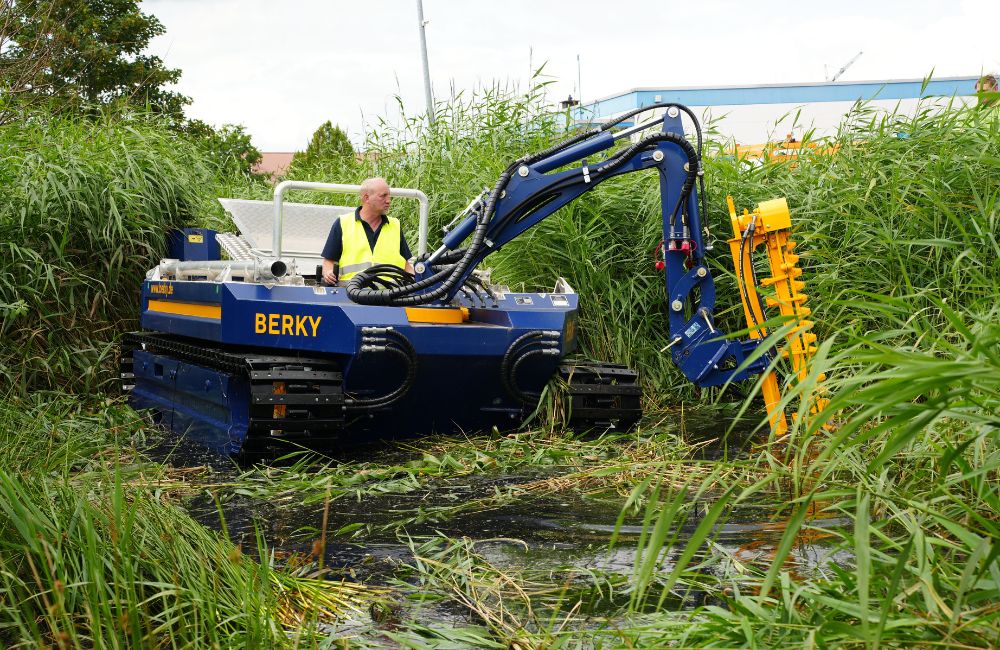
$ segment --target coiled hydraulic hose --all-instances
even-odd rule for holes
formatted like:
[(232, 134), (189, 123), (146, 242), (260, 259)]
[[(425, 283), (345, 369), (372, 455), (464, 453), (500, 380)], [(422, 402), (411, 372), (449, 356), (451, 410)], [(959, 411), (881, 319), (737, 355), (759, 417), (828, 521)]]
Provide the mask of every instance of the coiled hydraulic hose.
[[(387, 289), (376, 290), (364, 288), (366, 276), (374, 274), (376, 267), (363, 271), (355, 276), (348, 282), (347, 293), (352, 300), (360, 304), (404, 306), (413, 306), (427, 303), (447, 295), (458, 283), (480, 250), (486, 237), (486, 233), (499, 196), (510, 180), (515, 170), (523, 162), (517, 161), (506, 169), (497, 182), (484, 210), (478, 217), (471, 241), (463, 255), (449, 272), (444, 271), (434, 274), (422, 281)], [(425, 293), (416, 292), (439, 281), (444, 278), (439, 286)]]
[(531, 164), (565, 149), (600, 132), (599, 128), (575, 135), (542, 151), (522, 157), (510, 164), (498, 180), (489, 196), (487, 204), (478, 217), (472, 240), (468, 246), (454, 253), (462, 252), (461, 256), (448, 257), (448, 262), (458, 257), (443, 283), (434, 290), (424, 293), (416, 293), (442, 279), (442, 273), (436, 273), (419, 282), (409, 283), (385, 289), (373, 289), (365, 286), (368, 282), (367, 277), (378, 273), (375, 266), (356, 275), (348, 282), (347, 293), (352, 300), (360, 304), (406, 306), (425, 304), (448, 294), (458, 281), (480, 250), (485, 239), (485, 234), (496, 207), (496, 202), (518, 167)]
[[(632, 145), (596, 170), (598, 175), (613, 172), (626, 162), (632, 154), (658, 141), (671, 141), (682, 147), (689, 161), (689, 170), (678, 201), (671, 214), (671, 225), (687, 199), (700, 170), (701, 131), (699, 123), (690, 109), (679, 104), (661, 103), (632, 111), (601, 127), (581, 133), (540, 152), (522, 157), (511, 164), (501, 175), (489, 196), (485, 207), (478, 215), (470, 243), (467, 247), (450, 252), (441, 262), (454, 264), (448, 269), (439, 271), (419, 282), (408, 282), (398, 275), (393, 283), (379, 283), (372, 280), (373, 276), (390, 274), (382, 265), (369, 268), (353, 276), (347, 286), (348, 297), (355, 303), (373, 305), (413, 306), (432, 302), (451, 293), (481, 250), (498, 200), (515, 172), (521, 165), (528, 165), (550, 156), (611, 127), (636, 114), (657, 108), (673, 106), (685, 111), (695, 122), (699, 147), (697, 152), (684, 137), (673, 133), (657, 134)], [(438, 286), (426, 292), (421, 291), (439, 282)], [(508, 218), (516, 212), (512, 210)]]
[(517, 373), (522, 364), (530, 358), (538, 356), (559, 356), (559, 332), (536, 330), (522, 335), (509, 346), (501, 361), (500, 370), (501, 382), (505, 390), (510, 397), (525, 404), (534, 404), (538, 399), (541, 393), (530, 393), (522, 390), (517, 384)]
[(362, 328), (364, 336), (360, 354), (371, 353), (386, 353), (401, 357), (406, 365), (406, 370), (404, 378), (400, 385), (388, 394), (371, 398), (349, 397), (346, 403), (347, 409), (370, 410), (384, 408), (393, 404), (406, 395), (415, 383), (418, 363), (417, 353), (408, 339), (401, 333), (391, 328)]

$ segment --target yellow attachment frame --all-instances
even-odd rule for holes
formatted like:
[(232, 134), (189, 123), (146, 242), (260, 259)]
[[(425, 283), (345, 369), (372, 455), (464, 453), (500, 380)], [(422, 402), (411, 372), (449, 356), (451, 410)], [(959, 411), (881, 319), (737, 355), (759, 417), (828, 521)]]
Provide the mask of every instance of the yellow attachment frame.
[[(792, 370), (800, 381), (807, 379), (809, 362), (816, 351), (816, 335), (810, 332), (813, 322), (807, 319), (812, 312), (805, 304), (809, 297), (802, 292), (806, 283), (800, 279), (803, 270), (798, 267), (799, 256), (793, 252), (797, 243), (790, 239), (791, 219), (787, 201), (783, 198), (763, 202), (751, 213), (744, 209), (742, 216), (737, 214), (732, 197), (726, 197), (734, 235), (729, 241), (738, 282), (741, 286), (740, 296), (751, 339), (763, 339), (769, 334), (763, 325), (765, 318), (752, 264), (752, 252), (760, 246), (765, 246), (771, 274), (759, 282), (761, 286), (773, 288), (774, 296), (766, 296), (766, 307), (777, 308), (783, 317), (794, 324), (785, 337), (787, 345), (781, 350), (781, 356), (790, 359)], [(779, 382), (773, 370), (764, 375), (763, 393), (772, 429), (777, 436), (787, 433), (788, 423), (780, 406), (781, 392)], [(827, 400), (816, 398), (810, 406), (811, 412), (818, 413), (825, 405)], [(826, 376), (821, 374), (817, 381), (822, 382)], [(752, 227), (752, 234), (748, 236), (748, 230)]]

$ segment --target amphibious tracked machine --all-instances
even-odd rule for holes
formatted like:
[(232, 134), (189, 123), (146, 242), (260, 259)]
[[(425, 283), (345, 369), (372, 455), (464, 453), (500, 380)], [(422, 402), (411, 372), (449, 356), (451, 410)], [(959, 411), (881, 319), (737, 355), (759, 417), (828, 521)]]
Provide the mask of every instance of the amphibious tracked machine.
[[(730, 241), (752, 338), (742, 341), (725, 337), (714, 324), (715, 288), (709, 267), (697, 188), (702, 180), (700, 126), (691, 111), (678, 104), (658, 104), (625, 114), (614, 122), (579, 134), (547, 150), (516, 160), (447, 227), (441, 246), (428, 255), (426, 248), (428, 200), (419, 190), (392, 189), (392, 196), (420, 200), (420, 234), (414, 277), (393, 266), (374, 266), (357, 274), (343, 287), (322, 287), (313, 273), (332, 220), (349, 208), (285, 203), (289, 190), (355, 192), (355, 186), (287, 181), (276, 186), (273, 202), (222, 200), (243, 234), (239, 236), (188, 228), (172, 242), (171, 255), (148, 273), (141, 293), (141, 331), (125, 335), (121, 354), (123, 385), (135, 407), (152, 409), (163, 424), (226, 454), (288, 440), (321, 447), (337, 440), (512, 426), (534, 409), (544, 386), (558, 372), (565, 380), (572, 425), (630, 427), (640, 418), (640, 390), (635, 372), (619, 365), (563, 361), (576, 347), (577, 294), (560, 278), (550, 293), (515, 293), (493, 283), (477, 266), (490, 254), (599, 183), (622, 174), (654, 168), (659, 174), (663, 223), (662, 260), (656, 264), (665, 274), (670, 341), (666, 349), (688, 380), (707, 388), (766, 373), (765, 394), (774, 427), (783, 429), (777, 381), (769, 369), (776, 350), (754, 355), (764, 336), (764, 315), (749, 254), (765, 244), (773, 275), (762, 282), (776, 287), (768, 303), (797, 320), (785, 349), (800, 373), (812, 348), (805, 308), (784, 199), (766, 203), (752, 214), (737, 215), (729, 202), (734, 235)], [(663, 110), (662, 117), (622, 130), (621, 123), (654, 108)], [(693, 120), (697, 134), (694, 145), (683, 135), (682, 112)], [(585, 159), (612, 150), (603, 160), (589, 163)], [(230, 259), (221, 259), (219, 243)]]

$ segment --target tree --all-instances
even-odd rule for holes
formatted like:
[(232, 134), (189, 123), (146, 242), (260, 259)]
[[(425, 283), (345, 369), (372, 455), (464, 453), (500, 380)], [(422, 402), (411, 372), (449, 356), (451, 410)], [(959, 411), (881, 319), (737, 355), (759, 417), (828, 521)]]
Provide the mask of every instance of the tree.
[(328, 120), (315, 131), (305, 152), (297, 152), (293, 159), (293, 163), (306, 164), (312, 164), (323, 160), (338, 159), (354, 161), (355, 152), (350, 140), (346, 134), (339, 126), (335, 126)]
[(140, 12), (137, 0), (0, 0), (4, 15), (0, 22), (0, 94), (28, 96), (35, 99), (55, 98), (67, 104), (108, 104), (122, 101), (147, 105), (154, 111), (182, 119), (184, 105), (190, 103), (189, 98), (163, 87), (180, 79), (180, 70), (167, 68), (159, 57), (142, 54), (152, 38), (165, 31), (157, 17)]
[(260, 162), (262, 158), (260, 151), (252, 144), (251, 137), (242, 125), (227, 124), (218, 129), (213, 128), (201, 120), (193, 119), (185, 125), (184, 130), (196, 138), (202, 147), (217, 164), (224, 170), (246, 174), (250, 174), (254, 165)]

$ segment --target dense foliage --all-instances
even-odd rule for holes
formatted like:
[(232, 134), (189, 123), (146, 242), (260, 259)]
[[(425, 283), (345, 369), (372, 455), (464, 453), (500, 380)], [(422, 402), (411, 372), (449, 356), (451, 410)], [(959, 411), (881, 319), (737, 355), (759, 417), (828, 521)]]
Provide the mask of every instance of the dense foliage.
[(219, 167), (223, 177), (235, 175), (252, 176), (254, 166), (261, 162), (262, 154), (253, 144), (250, 135), (242, 125), (225, 124), (217, 130), (201, 120), (191, 119), (183, 126), (183, 132), (192, 136), (209, 159)]
[(164, 32), (164, 27), (154, 15), (141, 12), (137, 0), (0, 0), (0, 95), (17, 95), (21, 101), (57, 100), (49, 105), (78, 110), (85, 107), (124, 101), (147, 107), (154, 111), (180, 118), (189, 99), (165, 87), (179, 80), (180, 70), (167, 68), (159, 57), (144, 53), (151, 39)]
[[(729, 332), (744, 329), (726, 241), (732, 235), (724, 198), (731, 194), (740, 208), (750, 208), (763, 199), (787, 197), (798, 233), (808, 287), (820, 335), (884, 330), (887, 299), (908, 296), (904, 303), (936, 325), (943, 321), (931, 309), (934, 296), (966, 309), (991, 302), (1000, 281), (997, 240), (1000, 127), (993, 113), (974, 110), (941, 111), (930, 106), (915, 116), (885, 115), (860, 105), (831, 142), (838, 155), (806, 155), (794, 164), (733, 159), (726, 142), (710, 139), (705, 152), (708, 217), (717, 245), (711, 258), (718, 281), (720, 314)], [(658, 185), (653, 173), (628, 175), (605, 182), (486, 260), (496, 279), (517, 289), (546, 290), (562, 275), (581, 294), (581, 330), (586, 354), (635, 366), (643, 373), (651, 399), (673, 399), (691, 390), (661, 350), (668, 342), (663, 279), (653, 266), (653, 252), (662, 237)], [(431, 199), (431, 251), (438, 243), (435, 233), (485, 187), (492, 187), (498, 175), (513, 160), (562, 138), (560, 116), (542, 112), (536, 97), (516, 95), (496, 86), (471, 99), (440, 107), (436, 127), (430, 130), (419, 117), (406, 119), (402, 127), (385, 124), (369, 135), (365, 157), (355, 162), (323, 160), (295, 167), (296, 179), (355, 183), (370, 175), (385, 175), (393, 186), (422, 188)], [(412, 233), (416, 229), (415, 207), (398, 201), (393, 209)]]
[(122, 331), (134, 327), (139, 284), (146, 270), (165, 253), (165, 234), (170, 228), (195, 221), (217, 181), (217, 171), (197, 144), (170, 129), (157, 119), (38, 117), (0, 127), (0, 183), (4, 188), (4, 199), (0, 204), (0, 317), (0, 381), (15, 393), (47, 388), (94, 391), (114, 378), (115, 341)]
[(314, 132), (305, 151), (297, 152), (294, 156), (288, 175), (294, 177), (298, 168), (302, 166), (308, 167), (320, 164), (324, 161), (328, 164), (350, 164), (354, 163), (355, 151), (349, 138), (339, 125), (335, 126), (328, 120)]

